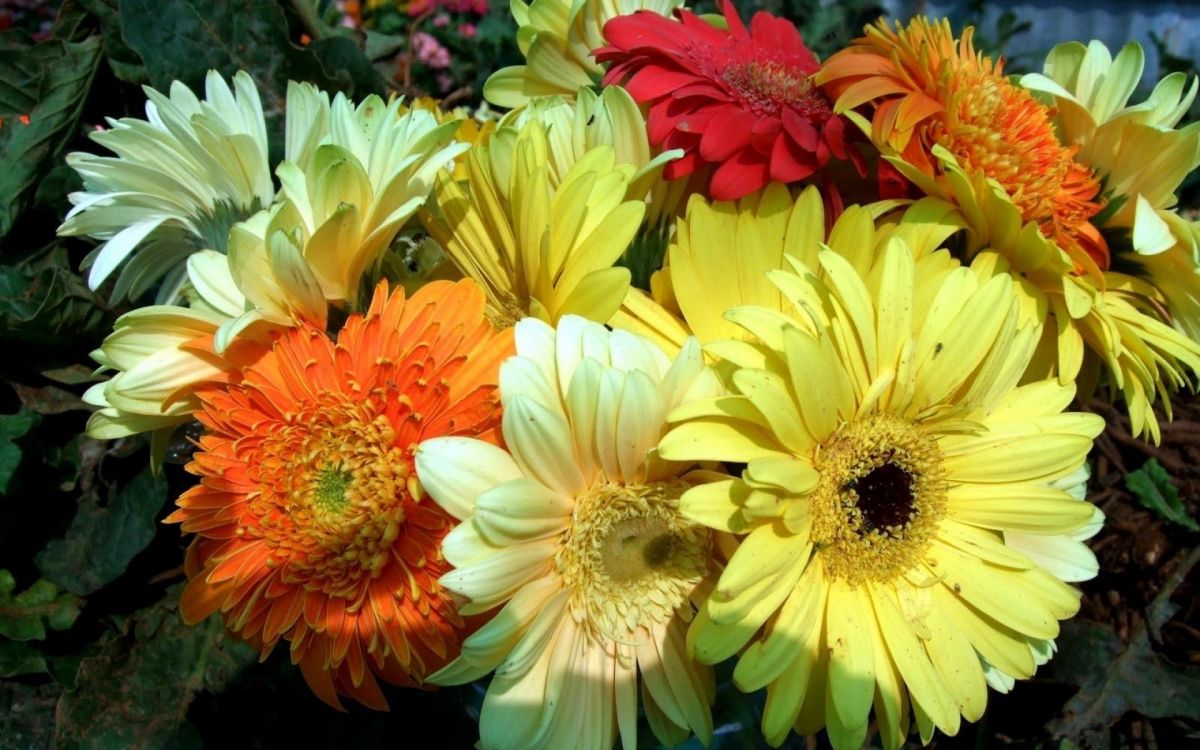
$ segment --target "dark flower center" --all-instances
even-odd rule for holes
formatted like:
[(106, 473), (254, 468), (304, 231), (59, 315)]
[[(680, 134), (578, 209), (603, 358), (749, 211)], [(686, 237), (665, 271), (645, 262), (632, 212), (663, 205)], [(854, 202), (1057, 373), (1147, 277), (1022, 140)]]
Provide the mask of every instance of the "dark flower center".
[(856, 505), (862, 516), (864, 533), (874, 530), (886, 532), (890, 529), (900, 529), (908, 524), (914, 512), (913, 477), (909, 472), (894, 463), (888, 462), (872, 469), (869, 473), (850, 482), (845, 489), (854, 491), (858, 498)]

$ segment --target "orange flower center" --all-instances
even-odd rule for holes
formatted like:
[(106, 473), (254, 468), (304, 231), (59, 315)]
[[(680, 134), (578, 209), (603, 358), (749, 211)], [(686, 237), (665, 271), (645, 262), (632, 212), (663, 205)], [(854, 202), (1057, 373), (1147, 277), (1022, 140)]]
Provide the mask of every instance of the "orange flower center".
[(1074, 149), (1061, 146), (1052, 125), (1049, 110), (1028, 92), (1012, 84), (997, 71), (960, 69), (958, 73), (961, 77), (947, 103), (945, 119), (936, 123), (931, 134), (935, 142), (949, 150), (967, 168), (995, 180), (1003, 187), (1026, 220), (1037, 223), (1042, 233), (1070, 252), (1079, 248), (1090, 255), (1102, 269), (1107, 266), (1107, 251), (1093, 245), (1100, 239), (1087, 222), (1101, 210), (1099, 182), (1087, 167), (1074, 161)]
[(379, 576), (389, 561), (406, 515), (405, 507), (419, 491), (409, 453), (396, 446), (393, 424), (370, 403), (351, 403), (344, 394), (326, 393), (313, 405), (283, 418), (281, 427), (262, 438), (261, 457), (251, 472), (261, 491), (248, 504), (263, 537), (273, 552), (273, 564), (286, 563), (282, 572), (285, 581), (346, 598), (356, 597), (363, 579)]
[(717, 75), (751, 111), (760, 116), (777, 115), (783, 106), (790, 106), (804, 116), (829, 115), (831, 111), (823, 97), (814, 91), (815, 87), (810, 76), (779, 61), (769, 60), (757, 60), (723, 65)]

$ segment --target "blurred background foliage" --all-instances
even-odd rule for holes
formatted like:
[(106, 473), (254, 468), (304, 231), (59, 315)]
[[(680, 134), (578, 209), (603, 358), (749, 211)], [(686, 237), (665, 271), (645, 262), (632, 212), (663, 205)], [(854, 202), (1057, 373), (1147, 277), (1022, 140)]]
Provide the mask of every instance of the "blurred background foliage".
[[(370, 93), (428, 96), (448, 106), (479, 106), (481, 84), (490, 71), (518, 61), (510, 15), (503, 0), (416, 0), (410, 3), (312, 0), (7, 0), (0, 3), (0, 345), (0, 558), (0, 748), (384, 747), (418, 740), (449, 748), (472, 747), (481, 692), (478, 686), (432, 692), (390, 690), (391, 713), (333, 712), (311, 695), (281, 648), (260, 664), (254, 651), (226, 637), (216, 618), (190, 629), (176, 615), (185, 540), (161, 519), (190, 478), (181, 470), (191, 451), (184, 433), (172, 447), (164, 477), (149, 475), (142, 440), (99, 442), (81, 435), (88, 411), (79, 396), (94, 379), (89, 353), (126, 308), (89, 289), (76, 272), (88, 244), (54, 236), (78, 178), (62, 164), (65, 152), (92, 148), (85, 135), (113, 117), (144, 114), (143, 84), (165, 90), (174, 79), (199, 90), (206, 70), (249, 70), (260, 87), (277, 155), (286, 81), (299, 78), (358, 98)], [(987, 716), (955, 738), (936, 738), (936, 748), (1200, 747), (1200, 615), (1192, 570), (1197, 558), (1196, 496), (1200, 485), (1200, 409), (1184, 400), (1158, 449), (1131, 439), (1120, 415), (1102, 403), (1092, 405), (1111, 421), (1095, 452), (1094, 497), (1110, 517), (1109, 529), (1094, 541), (1105, 572), (1085, 587), (1084, 614), (1066, 627), (1058, 659), (1035, 680), (1006, 696), (993, 695)], [(826, 57), (887, 8), (870, 0), (766, 0), (739, 4), (745, 15), (758, 7), (794, 19), (817, 54)], [(757, 725), (763, 697), (741, 695), (721, 673), (716, 748), (762, 747)], [(980, 45), (997, 54), (1038, 21), (1008, 12), (979, 32)], [(1194, 73), (1194, 61), (1170, 53), (1159, 49), (1162, 69)], [(975, 0), (957, 24), (983, 19), (989, 7)], [(1013, 71), (1036, 64), (1031, 57), (1012, 60)], [(809, 747), (803, 738), (791, 738), (786, 747)], [(1195, 205), (1194, 187), (1183, 199)]]

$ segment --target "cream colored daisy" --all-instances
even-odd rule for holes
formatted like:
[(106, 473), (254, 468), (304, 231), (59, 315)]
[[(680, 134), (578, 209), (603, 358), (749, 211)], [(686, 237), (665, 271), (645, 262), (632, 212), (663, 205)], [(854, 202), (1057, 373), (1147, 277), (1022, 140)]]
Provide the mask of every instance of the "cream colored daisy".
[(673, 362), (645, 339), (568, 315), (554, 328), (532, 318), (516, 325), (517, 356), (502, 365), (500, 382), (505, 450), (474, 439), (444, 438), (422, 442), (416, 453), (417, 472), (424, 489), (447, 511), (463, 521), (445, 540), (443, 554), (456, 569), (441, 578), (442, 585), (463, 597), (462, 615), (491, 613), (490, 621), (464, 642), (461, 656), (430, 679), (437, 684), (461, 684), (495, 672), (483, 704), (480, 729), (483, 748), (609, 748), (619, 736), (625, 748), (635, 748), (639, 696), (656, 737), (672, 746), (694, 733), (707, 744), (712, 738), (713, 675), (691, 659), (685, 646), (685, 630), (713, 569), (714, 534), (679, 515), (679, 496), (690, 487), (715, 476), (687, 462), (664, 462), (655, 451), (668, 411), (721, 393), (719, 381), (704, 364), (697, 342), (689, 341)]
[(928, 273), (905, 243), (897, 239), (859, 267), (839, 253), (822, 250), (813, 269), (796, 261), (794, 273), (775, 271), (768, 276), (792, 306), (787, 314), (756, 307), (734, 308), (726, 316), (752, 336), (717, 348), (733, 365), (736, 394), (679, 407), (669, 417), (680, 422), (658, 446), (665, 459), (746, 462), (742, 477), (693, 487), (680, 500), (685, 518), (744, 537), (688, 633), (698, 659), (711, 664), (741, 652), (733, 677), (742, 690), (768, 689), (762, 728), (771, 744), (779, 744), (791, 730), (810, 735), (824, 726), (835, 748), (861, 748), (873, 716), (885, 749), (902, 746), (913, 716), (922, 734), (957, 732), (961, 719), (978, 720), (986, 706), (988, 665), (1015, 679), (1032, 676), (1042, 644), (1058, 636), (1059, 622), (1078, 611), (1079, 594), (1047, 559), (1093, 522), (1094, 506), (1051, 484), (1078, 471), (1104, 422), (1094, 414), (1065, 413), (1075, 389), (1050, 379), (1019, 385), (1040, 334), (1034, 325), (1024, 325), (1011, 277), (951, 266)]
[(223, 250), (230, 225), (269, 204), (275, 195), (268, 159), (266, 128), (258, 92), (248, 72), (235, 74), (232, 89), (218, 73), (210, 71), (206, 79), (206, 98), (201, 100), (181, 82), (173, 83), (169, 96), (147, 87), (146, 119), (108, 119), (108, 129), (90, 133), (91, 140), (115, 153), (112, 157), (79, 152), (68, 155), (67, 162), (83, 177), (83, 190), (69, 195), (73, 206), (59, 230), (61, 236), (89, 236), (103, 241), (89, 258), (89, 284), (95, 289), (124, 264), (113, 296), (138, 298), (166, 275), (159, 301), (170, 301), (184, 270), (183, 261), (194, 251), (207, 248)]

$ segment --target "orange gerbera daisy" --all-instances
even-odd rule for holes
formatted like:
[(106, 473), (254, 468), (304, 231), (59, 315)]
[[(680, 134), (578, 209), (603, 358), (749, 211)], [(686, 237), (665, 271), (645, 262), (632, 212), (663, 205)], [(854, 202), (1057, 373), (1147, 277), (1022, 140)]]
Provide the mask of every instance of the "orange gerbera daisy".
[(936, 179), (946, 179), (934, 150), (943, 147), (967, 173), (995, 180), (1006, 192), (1026, 222), (1032, 222), (1072, 258), (1078, 272), (1107, 270), (1109, 260), (1107, 244), (1090, 220), (1103, 208), (1099, 181), (1088, 167), (1073, 160), (1076, 149), (1059, 142), (1047, 107), (1003, 75), (1003, 64), (975, 51), (972, 40), (973, 30), (968, 27), (956, 42), (947, 19), (936, 23), (920, 17), (892, 29), (884, 19), (866, 28), (866, 35), (827, 59), (816, 78), (841, 113), (868, 104), (871, 108), (871, 139), (886, 150), (891, 148), (907, 163)]
[(485, 294), (473, 281), (429, 283), (410, 298), (381, 282), (365, 315), (352, 315), (334, 343), (321, 329), (306, 325), (283, 333), (266, 356), (245, 370), (242, 383), (201, 392), (199, 418), (206, 430), (189, 470), (202, 480), (178, 499), (178, 510), (166, 519), (197, 535), (186, 560), (189, 581), (180, 601), (184, 619), (194, 623), (220, 610), (229, 629), (267, 653), (281, 639), (290, 642), (292, 659), (319, 698), (340, 709), (339, 692), (374, 708), (387, 709), (375, 676), (399, 685), (421, 685), (425, 676), (457, 656), (466, 625), (436, 580), (449, 570), (439, 546), (454, 521), (425, 496), (413, 468), (413, 450), (429, 437), (459, 435), (497, 442), (500, 408), (497, 393), (498, 364), (513, 351), (511, 331), (498, 332), (484, 318)]

